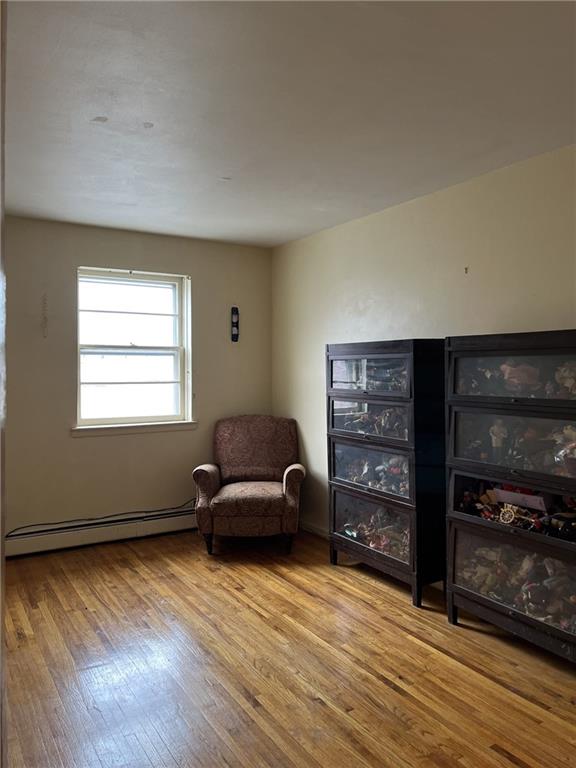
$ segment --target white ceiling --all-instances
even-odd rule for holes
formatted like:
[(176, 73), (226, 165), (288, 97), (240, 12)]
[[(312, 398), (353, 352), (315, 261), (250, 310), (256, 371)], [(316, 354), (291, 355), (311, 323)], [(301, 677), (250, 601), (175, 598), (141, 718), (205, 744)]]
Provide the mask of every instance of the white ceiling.
[(6, 187), (9, 212), (121, 228), (269, 245), (280, 243), (387, 207), (542, 152), (575, 141), (575, 3), (336, 3), (10, 2), (8, 20)]

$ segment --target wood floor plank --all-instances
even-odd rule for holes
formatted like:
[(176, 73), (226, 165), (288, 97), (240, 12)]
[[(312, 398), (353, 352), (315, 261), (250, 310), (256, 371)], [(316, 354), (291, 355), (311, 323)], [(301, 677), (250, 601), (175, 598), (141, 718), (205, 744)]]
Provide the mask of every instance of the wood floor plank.
[(226, 542), (217, 556), (208, 557), (197, 534), (183, 533), (14, 559), (8, 563), (6, 629), (8, 656), (9, 750), (11, 768), (406, 768), (567, 768), (573, 764), (576, 745), (576, 670), (560, 660), (470, 618), (459, 628), (447, 624), (439, 592), (429, 591), (424, 611), (412, 608), (406, 588), (363, 567), (329, 566), (326, 542), (302, 533), (289, 557), (281, 554), (274, 542)]

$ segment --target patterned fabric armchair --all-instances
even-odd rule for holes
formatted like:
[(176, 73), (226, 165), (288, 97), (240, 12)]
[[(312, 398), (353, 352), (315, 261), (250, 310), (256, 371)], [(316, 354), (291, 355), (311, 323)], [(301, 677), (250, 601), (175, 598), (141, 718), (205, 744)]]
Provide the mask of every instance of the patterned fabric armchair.
[(284, 534), (290, 552), (293, 534), (297, 531), (301, 482), (305, 476), (305, 469), (298, 461), (297, 429), (295, 420), (268, 416), (240, 416), (221, 420), (216, 423), (214, 435), (214, 464), (204, 464), (194, 468), (193, 477), (197, 487), (196, 509), (198, 528), (205, 538), (208, 553), (212, 555), (213, 535), (230, 536), (267, 536)]

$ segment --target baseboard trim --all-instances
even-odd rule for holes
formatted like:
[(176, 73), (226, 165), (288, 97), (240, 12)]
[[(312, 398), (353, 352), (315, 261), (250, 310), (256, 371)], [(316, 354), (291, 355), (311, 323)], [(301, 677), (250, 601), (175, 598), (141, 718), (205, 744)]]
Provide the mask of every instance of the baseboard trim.
[[(196, 513), (169, 512), (161, 516), (154, 516), (154, 519), (141, 519), (126, 522), (110, 520), (92, 522), (66, 530), (65, 528), (42, 531), (41, 526), (29, 533), (24, 532), (7, 538), (5, 543), (6, 555), (8, 557), (88, 545), (192, 529), (197, 528)], [(327, 540), (329, 535), (326, 529), (301, 520), (299, 528)]]
[(307, 522), (301, 520), (299, 524), (300, 529), (306, 532), (312, 533), (323, 538), (327, 540), (329, 539), (329, 534), (328, 530)]
[(195, 512), (170, 512), (165, 515), (148, 520), (141, 518), (137, 520), (124, 522), (111, 520), (105, 523), (97, 521), (71, 530), (59, 529), (42, 532), (37, 530), (31, 533), (24, 533), (6, 539), (5, 552), (7, 557), (100, 543), (192, 529), (197, 527)]

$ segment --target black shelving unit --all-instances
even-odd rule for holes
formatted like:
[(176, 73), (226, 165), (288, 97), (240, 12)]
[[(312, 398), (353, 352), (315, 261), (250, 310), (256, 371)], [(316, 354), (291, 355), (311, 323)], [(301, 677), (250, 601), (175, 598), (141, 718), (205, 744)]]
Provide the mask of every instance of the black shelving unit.
[(448, 558), (447, 597), (449, 621), (456, 625), (460, 608), (576, 662), (576, 330), (517, 334), (457, 337), (446, 339), (446, 393)]
[(445, 578), (444, 411), (444, 363), (443, 340), (424, 339), (328, 345), (326, 349), (328, 458), (330, 491), (330, 543), (331, 563), (337, 564), (339, 550), (345, 552), (365, 563), (410, 584), (414, 605), (421, 606), (422, 586)]

